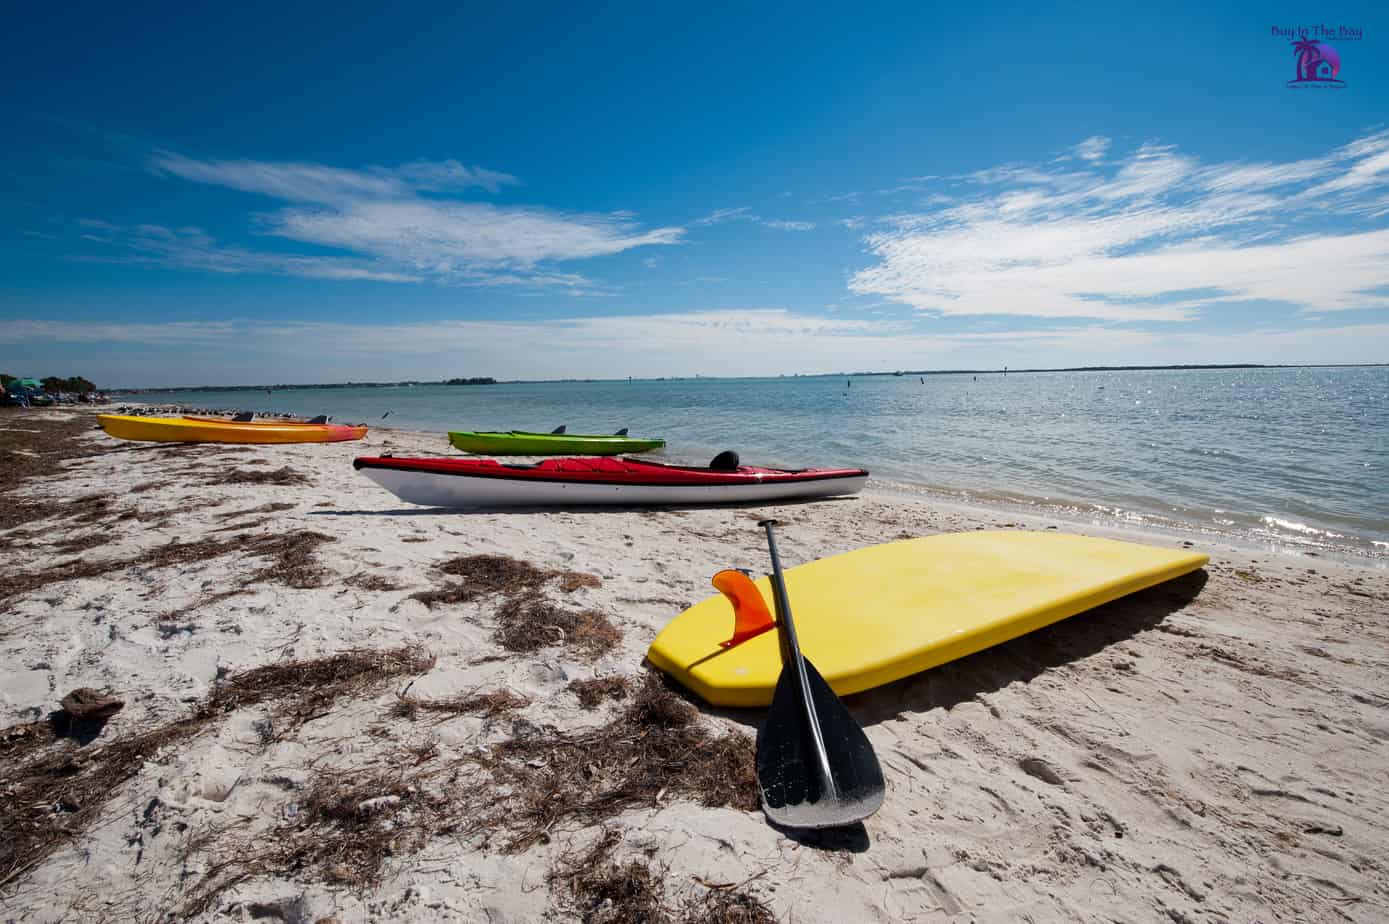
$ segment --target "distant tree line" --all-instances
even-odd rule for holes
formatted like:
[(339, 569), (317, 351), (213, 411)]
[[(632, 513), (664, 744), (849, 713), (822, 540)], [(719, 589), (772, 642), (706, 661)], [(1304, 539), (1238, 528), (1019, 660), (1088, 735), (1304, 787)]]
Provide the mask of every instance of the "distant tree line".
[[(78, 376), (66, 378), (54, 376), (49, 376), (40, 380), (44, 391), (51, 393), (69, 393), (86, 394), (97, 390), (97, 386), (83, 376)], [(0, 372), (0, 389), (7, 390), (12, 382), (16, 381), (19, 377)]]
[(471, 377), (469, 378), (457, 378), (449, 379), (444, 382), (445, 385), (487, 385), (496, 384), (495, 378), (489, 377)]

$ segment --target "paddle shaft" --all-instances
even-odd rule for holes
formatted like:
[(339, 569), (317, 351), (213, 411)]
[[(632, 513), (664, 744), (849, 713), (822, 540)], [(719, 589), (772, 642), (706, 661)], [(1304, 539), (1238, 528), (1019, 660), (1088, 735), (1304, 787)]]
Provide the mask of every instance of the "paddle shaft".
[(780, 628), (783, 670), (795, 670), (800, 701), (821, 786), (822, 798), (838, 799), (820, 720), (816, 712), (808, 677), (796, 634), (782, 569), (777, 550), (774, 533), (775, 520), (765, 520), (758, 523), (765, 528), (773, 570), (771, 579), (778, 624)]

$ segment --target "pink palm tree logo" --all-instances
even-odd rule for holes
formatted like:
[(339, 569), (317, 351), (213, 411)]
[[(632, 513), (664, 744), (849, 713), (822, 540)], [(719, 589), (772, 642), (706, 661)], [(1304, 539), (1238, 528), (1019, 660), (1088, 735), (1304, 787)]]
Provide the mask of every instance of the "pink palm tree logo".
[(1311, 85), (1334, 86), (1344, 86), (1344, 82), (1337, 79), (1340, 68), (1340, 58), (1335, 49), (1327, 43), (1314, 41), (1305, 38), (1293, 43), (1293, 51), (1297, 59), (1297, 76), (1295, 80), (1287, 82), (1289, 86), (1307, 86)]

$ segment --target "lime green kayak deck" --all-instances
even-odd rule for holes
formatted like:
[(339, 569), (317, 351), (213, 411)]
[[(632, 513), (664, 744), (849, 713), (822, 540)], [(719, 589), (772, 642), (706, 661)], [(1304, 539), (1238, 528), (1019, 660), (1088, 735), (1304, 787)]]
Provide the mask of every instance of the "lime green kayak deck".
[(463, 431), (449, 433), (450, 443), (456, 448), (466, 452), (494, 455), (564, 455), (575, 454), (603, 456), (642, 452), (665, 447), (665, 441), (661, 439), (649, 439), (612, 435), (547, 434), (520, 431), (500, 432), (482, 432)]

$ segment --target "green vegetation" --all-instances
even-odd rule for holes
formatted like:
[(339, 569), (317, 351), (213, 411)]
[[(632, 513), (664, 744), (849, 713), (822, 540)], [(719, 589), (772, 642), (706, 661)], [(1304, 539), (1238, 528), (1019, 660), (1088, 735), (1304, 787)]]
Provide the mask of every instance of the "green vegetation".
[(41, 380), (44, 390), (51, 393), (62, 392), (84, 394), (97, 390), (95, 384), (81, 376), (65, 378), (50, 376)]
[[(68, 393), (87, 394), (97, 390), (97, 386), (85, 377), (79, 376), (66, 378), (54, 376), (44, 377), (40, 382), (44, 391), (50, 393), (64, 392)], [(0, 390), (8, 390), (12, 382), (23, 381), (23, 377), (0, 373)]]
[(496, 384), (496, 380), (491, 377), (473, 377), (469, 378), (455, 378), (444, 381), (444, 385), (487, 385)]

